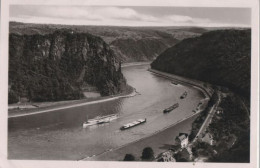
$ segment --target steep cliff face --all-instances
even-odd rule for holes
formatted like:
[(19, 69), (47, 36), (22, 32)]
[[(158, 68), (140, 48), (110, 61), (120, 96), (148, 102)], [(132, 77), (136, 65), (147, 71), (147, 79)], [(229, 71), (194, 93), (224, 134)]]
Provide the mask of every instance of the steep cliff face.
[(124, 27), (102, 26), (81, 26), (59, 25), (52, 25), (30, 24), (19, 23), (15, 22), (10, 22), (10, 32), (29, 35), (38, 34), (48, 34), (52, 33), (58, 29), (69, 29), (75, 32), (80, 33), (89, 33), (101, 37), (106, 43), (110, 45), (111, 49), (115, 52), (117, 58), (123, 62), (151, 61), (153, 60), (166, 49), (173, 46), (181, 40), (183, 39), (200, 35), (208, 30), (203, 28), (181, 27)]
[(191, 78), (197, 79), (219, 85), (225, 86), (245, 96), (250, 97), (250, 84), (251, 38), (251, 30), (218, 30), (216, 31), (208, 32), (199, 37), (186, 39), (165, 51), (151, 64), (151, 67), (155, 69)]
[(18, 97), (24, 97), (30, 100), (35, 101), (66, 100), (67, 99), (78, 99), (82, 97), (82, 89), (89, 86), (97, 88), (101, 95), (110, 95), (118, 93), (124, 89), (126, 82), (121, 72), (121, 67), (120, 63), (115, 57), (114, 53), (110, 48), (101, 38), (85, 33), (76, 33), (66, 30), (68, 31), (55, 31), (55, 32), (43, 35), (38, 34), (26, 35), (10, 34), (9, 39), (9, 103), (16, 102)]

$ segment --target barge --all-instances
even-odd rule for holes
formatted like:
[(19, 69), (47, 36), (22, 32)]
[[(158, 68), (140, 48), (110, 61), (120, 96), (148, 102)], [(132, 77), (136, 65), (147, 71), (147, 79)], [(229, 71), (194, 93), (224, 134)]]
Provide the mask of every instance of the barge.
[(168, 113), (175, 109), (179, 107), (179, 105), (180, 104), (176, 103), (175, 104), (166, 109), (163, 110), (163, 113)]
[(144, 119), (139, 119), (136, 121), (126, 124), (121, 127), (120, 126), (120, 130), (125, 130), (136, 126), (142, 124), (146, 122), (146, 118)]

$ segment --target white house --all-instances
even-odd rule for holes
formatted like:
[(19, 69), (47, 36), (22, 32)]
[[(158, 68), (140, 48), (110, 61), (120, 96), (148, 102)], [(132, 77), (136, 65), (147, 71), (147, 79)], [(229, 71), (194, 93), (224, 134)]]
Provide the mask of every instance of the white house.
[(176, 137), (175, 142), (178, 142), (176, 143), (181, 145), (181, 148), (186, 148), (188, 144), (188, 134), (184, 133), (179, 133), (179, 136)]

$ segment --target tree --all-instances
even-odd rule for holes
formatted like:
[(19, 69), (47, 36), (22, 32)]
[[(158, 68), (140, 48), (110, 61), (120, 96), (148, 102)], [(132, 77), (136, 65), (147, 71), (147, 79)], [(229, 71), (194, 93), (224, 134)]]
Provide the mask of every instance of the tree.
[(126, 154), (123, 161), (135, 161), (135, 157), (131, 154)]
[(19, 97), (15, 91), (11, 90), (8, 92), (8, 104), (17, 103), (19, 101)]
[(141, 158), (143, 160), (153, 160), (154, 158), (154, 153), (152, 148), (150, 147), (146, 147), (145, 149), (144, 147)]

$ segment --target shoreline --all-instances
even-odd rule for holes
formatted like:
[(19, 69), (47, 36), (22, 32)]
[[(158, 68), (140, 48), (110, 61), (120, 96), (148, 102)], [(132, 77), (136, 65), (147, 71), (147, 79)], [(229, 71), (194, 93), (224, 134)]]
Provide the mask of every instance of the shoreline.
[[(117, 150), (121, 151), (129, 148), (129, 146), (134, 146), (135, 144), (142, 145), (142, 143), (146, 141), (150, 141), (152, 144), (156, 143), (158, 146), (158, 143), (162, 146), (161, 142), (152, 142), (154, 139), (154, 137), (157, 137), (157, 140), (160, 136), (162, 139), (161, 134), (165, 134), (163, 133), (168, 131), (165, 130), (169, 129), (177, 131), (176, 130), (176, 125), (182, 125), (185, 127), (190, 127), (190, 122), (185, 122), (190, 119), (188, 118), (196, 117), (202, 111), (197, 111), (197, 113), (190, 114), (186, 116), (181, 118), (177, 121), (173, 123), (172, 122), (167, 126), (159, 129), (159, 130), (152, 132), (146, 136), (140, 139), (138, 139), (134, 141), (112, 149), (104, 151), (93, 156), (90, 156), (93, 158), (88, 158), (89, 159), (95, 159), (95, 157), (103, 156), (104, 154), (106, 157), (106, 153), (110, 154), (110, 152), (113, 152)], [(135, 88), (131, 87), (130, 86), (128, 91), (126, 88), (125, 93), (126, 91), (130, 94), (124, 95), (120, 94), (120, 95), (115, 97), (113, 96), (109, 98), (107, 98), (103, 100), (98, 100), (94, 102), (86, 102), (79, 104), (73, 104), (75, 105), (65, 107), (66, 108), (70, 108), (87, 104), (94, 104), (98, 103), (112, 100), (127, 97), (131, 97), (137, 95), (138, 95), (138, 93)], [(52, 109), (48, 110), (38, 111), (37, 114), (51, 111), (55, 110), (57, 109)], [(84, 160), (88, 157), (81, 156), (80, 158), (75, 158), (75, 160)], [(22, 114), (23, 116), (30, 115), (34, 115), (32, 114)], [(195, 90), (198, 90), (198, 88), (194, 87)], [(168, 77), (162, 76), (163, 78), (167, 78)], [(65, 108), (63, 107), (62, 107), (63, 110)], [(201, 98), (203, 99), (203, 95)], [(199, 91), (201, 91), (200, 88)], [(15, 116), (18, 117), (20, 116)]]
[[(136, 90), (136, 89), (128, 85), (129, 89), (130, 90), (126, 90), (125, 93), (123, 92), (116, 95), (107, 96), (105, 97), (101, 97), (96, 100), (88, 101), (90, 100), (85, 99), (77, 100), (73, 100), (64, 102), (61, 104), (56, 104), (40, 108), (27, 109), (20, 111), (14, 111), (16, 112), (9, 111), (8, 114), (8, 119), (11, 118), (21, 117), (25, 116), (34, 115), (38, 114), (45, 113), (57, 110), (66, 109), (87, 105), (110, 101), (118, 99), (123, 98), (133, 97), (139, 94)], [(34, 111), (29, 111), (31, 110), (36, 110)], [(53, 102), (56, 103), (58, 102)], [(9, 114), (12, 113), (14, 114)], [(20, 114), (17, 114), (18, 113)]]
[[(12, 118), (25, 116), (49, 112), (56, 110), (71, 108), (90, 104), (94, 104), (113, 100), (121, 98), (125, 98), (134, 96), (139, 94), (136, 90), (136, 89), (129, 85), (127, 85), (128, 88), (124, 91), (116, 95), (112, 95), (103, 97), (93, 98), (88, 99), (68, 100), (61, 101), (47, 102), (42, 102), (26, 103), (19, 106), (16, 102), (17, 107), (9, 108), (13, 106), (14, 106), (14, 104), (8, 105), (8, 118)], [(129, 63), (124, 63), (120, 66), (123, 68), (133, 66), (146, 65), (152, 63), (150, 62), (133, 62)], [(29, 106), (28, 108), (24, 108), (21, 106), (27, 106), (25, 105)], [(44, 105), (40, 107), (36, 103)], [(134, 94), (135, 92), (135, 95), (131, 95)]]
[[(94, 157), (103, 155), (107, 153), (116, 151), (121, 149), (130, 145), (132, 145), (139, 142), (145, 140), (143, 139), (147, 139), (157, 134), (162, 132), (175, 126), (199, 114), (202, 111), (198, 111), (200, 112), (195, 113), (184, 118), (170, 125), (165, 127), (160, 130), (146, 136), (142, 138), (121, 146), (120, 146), (109, 151), (106, 151), (102, 153), (95, 155)], [(86, 161), (86, 159), (90, 159), (93, 157), (86, 157), (82, 159), (77, 160), (80, 161)]]
[[(93, 158), (98, 157), (102, 157), (102, 155), (106, 155), (107, 153), (119, 151), (121, 149), (126, 148), (136, 143), (140, 143), (145, 140), (150, 138), (156, 135), (156, 134), (163, 133), (165, 130), (170, 129), (183, 122), (191, 118), (199, 115), (203, 110), (200, 110), (195, 113), (188, 116), (182, 119), (181, 119), (174, 123), (157, 131), (142, 138), (134, 141), (127, 144), (125, 144), (116, 148), (105, 151), (104, 152), (90, 157), (86, 157), (78, 160), (79, 161), (86, 161), (90, 159), (96, 160)], [(184, 84), (189, 85), (200, 91), (204, 94), (205, 98), (208, 99), (211, 97), (211, 93), (207, 89), (203, 88), (203, 82), (199, 81), (202, 86), (198, 85), (196, 81), (182, 77), (181, 77), (166, 73), (150, 69), (147, 70), (151, 72), (164, 78), (166, 78), (177, 81), (178, 82)]]
[(151, 61), (145, 61), (143, 62), (136, 62), (124, 63), (121, 65), (121, 69), (122, 68), (133, 66), (137, 66), (150, 64), (153, 62)]
[(167, 79), (173, 80), (180, 83), (181, 84), (183, 84), (191, 86), (194, 88), (199, 90), (204, 94), (205, 98), (209, 98), (211, 97), (213, 93), (213, 89), (212, 88), (208, 88), (204, 86), (203, 87), (204, 82), (193, 79), (191, 79), (184, 77), (173, 74), (168, 73), (159, 71), (154, 69), (149, 68), (148, 71), (149, 71), (159, 76), (161, 76), (165, 78), (169, 78)]

